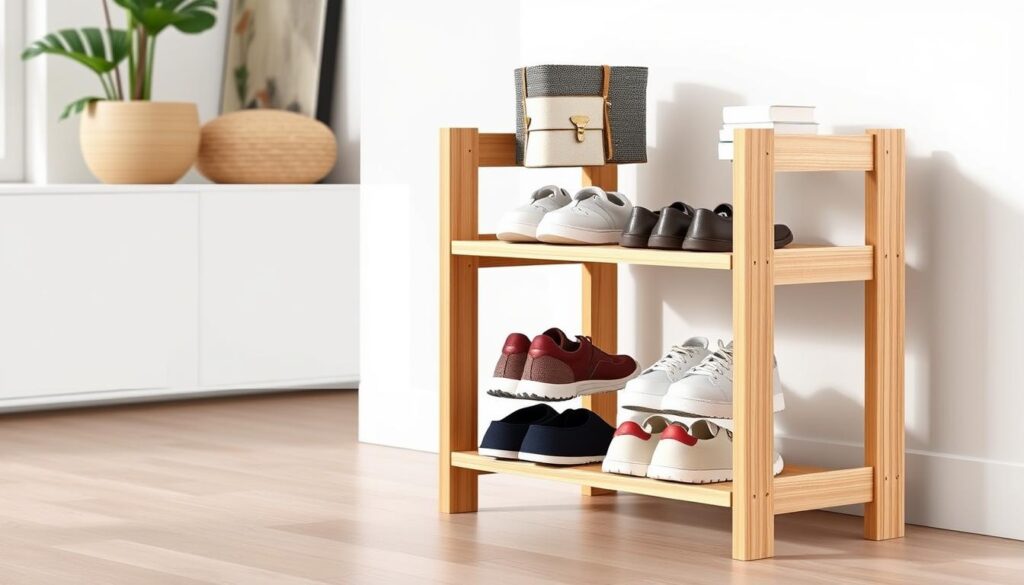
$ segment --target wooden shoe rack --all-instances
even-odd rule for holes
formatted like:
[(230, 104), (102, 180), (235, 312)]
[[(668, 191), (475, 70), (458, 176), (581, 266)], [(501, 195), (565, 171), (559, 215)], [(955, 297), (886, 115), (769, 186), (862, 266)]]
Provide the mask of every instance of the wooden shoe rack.
[[(509, 473), (582, 485), (585, 496), (603, 494), (613, 490), (732, 508), (732, 558), (748, 561), (774, 556), (774, 515), (865, 502), (864, 537), (876, 541), (904, 535), (904, 131), (893, 129), (871, 130), (863, 135), (821, 136), (776, 135), (770, 130), (737, 130), (735, 135), (733, 171), (734, 253), (699, 253), (621, 248), (617, 246), (567, 246), (505, 243), (478, 231), (478, 175), (480, 168), (516, 166), (514, 134), (483, 134), (472, 128), (441, 129), (441, 377), (440, 508), (445, 514), (477, 511), (478, 476), (487, 473)], [(599, 465), (560, 467), (491, 459), (477, 454), (478, 357), (477, 352), (478, 269), (575, 262), (582, 265), (583, 330), (604, 351), (617, 351), (617, 265), (634, 264), (732, 271), (733, 332), (735, 348), (733, 482), (693, 485), (602, 473)], [(775, 285), (865, 281), (865, 452), (863, 467), (831, 470), (787, 464), (781, 476), (772, 476), (773, 443), (772, 380)], [(856, 171), (865, 175), (865, 246), (794, 245), (773, 251), (775, 172)], [(583, 184), (617, 189), (617, 166), (583, 167)], [(614, 425), (616, 417), (616, 392), (584, 397), (583, 404)]]

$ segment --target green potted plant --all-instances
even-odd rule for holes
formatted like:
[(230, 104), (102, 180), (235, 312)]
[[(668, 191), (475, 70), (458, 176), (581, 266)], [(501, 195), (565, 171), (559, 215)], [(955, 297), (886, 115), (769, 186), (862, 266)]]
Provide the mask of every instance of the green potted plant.
[[(112, 0), (126, 12), (126, 25), (124, 29), (113, 28), (108, 0), (100, 0), (106, 24), (105, 28), (64, 29), (47, 35), (28, 46), (22, 54), (24, 60), (43, 55), (56, 55), (70, 59), (88, 68), (97, 75), (103, 90), (103, 96), (91, 95), (76, 100), (63, 109), (61, 119), (81, 112), (80, 141), (85, 162), (96, 177), (107, 183), (174, 183), (194, 164), (198, 150), (200, 133), (198, 111), (194, 103), (151, 102), (153, 74), (158, 36), (170, 27), (187, 34), (197, 34), (212, 28), (216, 21), (216, 0)], [(122, 66), (127, 70), (127, 80), (122, 79)]]

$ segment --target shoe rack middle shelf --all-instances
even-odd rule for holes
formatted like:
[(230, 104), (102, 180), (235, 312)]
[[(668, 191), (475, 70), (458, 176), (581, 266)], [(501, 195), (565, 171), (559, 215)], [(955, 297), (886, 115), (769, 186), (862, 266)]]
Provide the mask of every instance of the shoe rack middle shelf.
[[(724, 270), (732, 270), (732, 253), (696, 252), (628, 248), (615, 245), (580, 246), (532, 243), (513, 243), (497, 241), (491, 234), (482, 234), (479, 240), (458, 240), (451, 243), (452, 255), (503, 260), (481, 262), (481, 267), (530, 264), (533, 260), (555, 263), (609, 263)], [(873, 247), (869, 245), (839, 246), (793, 244), (774, 251), (774, 273), (776, 285), (871, 280), (873, 275)]]

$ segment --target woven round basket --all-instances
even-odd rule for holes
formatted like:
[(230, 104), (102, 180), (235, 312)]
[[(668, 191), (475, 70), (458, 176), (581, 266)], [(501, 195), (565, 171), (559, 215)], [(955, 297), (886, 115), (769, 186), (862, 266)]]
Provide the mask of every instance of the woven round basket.
[(319, 182), (332, 170), (337, 158), (337, 143), (329, 127), (318, 121), (292, 112), (269, 110), (247, 110), (226, 114), (206, 124), (202, 129), (197, 168), (202, 175), (215, 183), (256, 184), (307, 184)]

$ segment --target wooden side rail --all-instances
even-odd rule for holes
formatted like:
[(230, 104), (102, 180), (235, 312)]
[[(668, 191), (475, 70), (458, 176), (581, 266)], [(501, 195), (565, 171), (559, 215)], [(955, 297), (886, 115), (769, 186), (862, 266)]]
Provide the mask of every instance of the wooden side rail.
[(774, 135), (774, 171), (779, 172), (838, 171), (871, 171), (874, 167), (873, 139), (871, 135)]
[(796, 475), (775, 477), (773, 502), (775, 515), (845, 505), (871, 502), (873, 498), (873, 469), (868, 467), (832, 470)]

